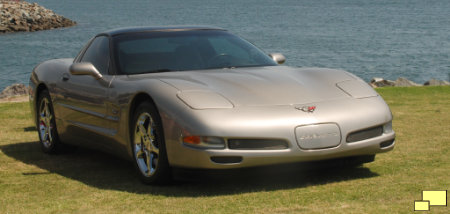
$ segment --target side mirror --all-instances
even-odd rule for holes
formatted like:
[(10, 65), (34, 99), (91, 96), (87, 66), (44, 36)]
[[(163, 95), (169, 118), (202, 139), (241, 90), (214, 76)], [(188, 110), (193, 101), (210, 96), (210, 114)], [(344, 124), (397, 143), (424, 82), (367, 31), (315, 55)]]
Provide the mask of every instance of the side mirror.
[(273, 60), (279, 64), (283, 64), (286, 60), (285, 56), (280, 53), (272, 53), (268, 55), (273, 59)]
[(69, 70), (72, 75), (90, 75), (94, 77), (96, 79), (101, 79), (102, 77), (102, 76), (92, 63), (86, 62), (82, 62), (80, 63), (74, 63), (70, 66)]

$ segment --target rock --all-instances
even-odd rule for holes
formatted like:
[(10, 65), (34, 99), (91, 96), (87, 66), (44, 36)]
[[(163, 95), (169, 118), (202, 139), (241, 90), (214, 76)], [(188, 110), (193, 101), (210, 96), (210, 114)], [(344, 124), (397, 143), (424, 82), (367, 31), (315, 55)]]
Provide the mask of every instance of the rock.
[(28, 30), (27, 26), (26, 26), (19, 24), (20, 25), (15, 25), (10, 27), (10, 29), (14, 30), (15, 31), (28, 31)]
[(32, 4), (24, 1), (20, 1), (0, 0), (0, 33), (4, 33), (22, 31), (31, 31), (52, 29), (56, 28), (65, 27), (76, 25), (76, 22), (73, 21), (57, 14), (52, 11), (41, 6), (36, 3)]
[[(392, 86), (401, 87), (421, 86), (421, 85), (402, 77), (398, 78), (396, 81), (386, 80), (382, 78), (377, 77), (373, 77), (369, 84), (374, 88)], [(450, 82), (444, 80), (440, 80), (432, 79), (424, 83), (425, 86), (439, 86), (450, 85)]]
[(424, 83), (424, 86), (437, 86), (450, 85), (450, 82), (443, 80), (432, 79)]
[(407, 87), (416, 86), (420, 86), (420, 84), (418, 84), (409, 80), (405, 78), (399, 77), (401, 78), (399, 78), (394, 82), (396, 87)]
[(28, 91), (27, 86), (26, 86), (23, 84), (13, 84), (13, 85), (6, 87), (0, 94), (0, 98), (4, 98), (8, 97), (24, 95), (28, 95)]
[(389, 80), (385, 80), (382, 78), (381, 78), (376, 77), (371, 80), (370, 85), (374, 88), (380, 87), (395, 86), (395, 83), (393, 81)]

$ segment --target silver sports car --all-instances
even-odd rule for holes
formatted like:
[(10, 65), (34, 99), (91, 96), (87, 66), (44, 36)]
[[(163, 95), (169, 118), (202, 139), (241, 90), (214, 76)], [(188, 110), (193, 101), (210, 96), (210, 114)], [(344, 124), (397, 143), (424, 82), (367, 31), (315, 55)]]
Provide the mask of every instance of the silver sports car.
[(303, 68), (280, 66), (285, 60), (284, 56), (278, 53), (267, 55), (252, 44), (220, 28), (194, 26), (184, 27), (151, 27), (118, 29), (101, 33), (92, 38), (74, 59), (56, 59), (43, 62), (34, 68), (30, 81), (30, 103), (43, 151), (47, 153), (56, 153), (66, 144), (86, 146), (113, 153), (133, 161), (140, 178), (146, 183), (162, 183), (171, 179), (171, 167), (213, 169), (223, 169), (249, 167), (350, 157), (360, 158), (361, 163), (373, 161), (376, 153), (391, 151), (394, 146), (395, 133), (392, 129), (392, 115), (389, 108), (382, 98), (361, 79), (345, 71), (319, 68)]

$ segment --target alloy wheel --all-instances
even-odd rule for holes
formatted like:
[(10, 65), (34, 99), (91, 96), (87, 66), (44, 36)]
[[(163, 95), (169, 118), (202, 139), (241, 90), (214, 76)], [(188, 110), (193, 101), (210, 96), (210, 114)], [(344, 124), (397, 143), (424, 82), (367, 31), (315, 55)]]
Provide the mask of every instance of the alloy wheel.
[(142, 112), (139, 116), (135, 125), (134, 134), (133, 150), (136, 161), (140, 171), (144, 176), (149, 177), (153, 175), (156, 171), (158, 167), (159, 155), (159, 145), (157, 141), (156, 130), (156, 125), (153, 120), (150, 114), (146, 112)]
[(43, 99), (42, 97), (39, 107), (39, 125), (40, 139), (44, 147), (49, 148), (52, 146), (54, 137), (52, 133), (53, 133), (53, 129), (54, 127), (52, 123), (53, 115), (50, 106), (49, 100), (45, 97)]

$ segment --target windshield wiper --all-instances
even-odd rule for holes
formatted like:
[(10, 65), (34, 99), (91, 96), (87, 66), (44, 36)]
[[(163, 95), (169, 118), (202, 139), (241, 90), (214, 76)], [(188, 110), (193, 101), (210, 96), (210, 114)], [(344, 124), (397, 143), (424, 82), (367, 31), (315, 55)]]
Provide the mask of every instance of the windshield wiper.
[(139, 72), (139, 74), (148, 73), (157, 73), (166, 72), (175, 71), (175, 70), (164, 68), (162, 69), (158, 69), (145, 71), (143, 72)]
[(233, 66), (220, 66), (218, 67), (207, 67), (203, 69), (233, 69), (237, 67)]
[(266, 65), (261, 65), (255, 64), (257, 65), (242, 65), (228, 66), (212, 67), (205, 68), (208, 69), (233, 69), (240, 68), (255, 67), (259, 67), (268, 66)]
[(256, 67), (262, 67), (267, 65), (241, 65), (239, 66), (235, 66), (232, 68), (241, 68)]

